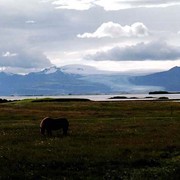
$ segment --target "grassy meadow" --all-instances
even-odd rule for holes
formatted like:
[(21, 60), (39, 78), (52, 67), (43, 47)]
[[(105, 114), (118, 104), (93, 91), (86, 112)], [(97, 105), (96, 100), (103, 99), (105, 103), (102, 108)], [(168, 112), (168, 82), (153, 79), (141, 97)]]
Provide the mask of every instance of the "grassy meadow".
[[(22, 100), (0, 104), (0, 179), (94, 179), (108, 179), (124, 179), (140, 180), (149, 179), (180, 179), (180, 102), (150, 101), (99, 102), (87, 101), (47, 101)], [(64, 138), (61, 131), (54, 131), (52, 137), (41, 136), (39, 132), (39, 123), (45, 116), (56, 117), (67, 117), (70, 124), (68, 136)]]

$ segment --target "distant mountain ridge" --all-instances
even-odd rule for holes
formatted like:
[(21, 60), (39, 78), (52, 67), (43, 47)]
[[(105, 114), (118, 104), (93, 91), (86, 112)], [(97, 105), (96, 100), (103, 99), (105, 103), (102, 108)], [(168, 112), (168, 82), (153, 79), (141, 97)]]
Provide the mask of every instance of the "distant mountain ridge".
[(117, 74), (103, 74), (103, 71), (96, 70), (95, 74), (91, 73), (92, 67), (84, 66), (78, 67), (76, 64), (75, 68), (74, 66), (68, 67), (67, 66), (59, 68), (55, 67), (48, 68), (43, 70), (39, 72), (30, 73), (25, 75), (11, 74), (7, 74), (3, 72), (0, 73), (0, 96), (17, 95), (50, 95), (73, 94), (88, 94), (121, 93), (126, 93), (145, 92), (161, 90), (172, 91), (180, 91), (180, 67), (175, 67), (167, 71), (152, 74), (144, 76), (129, 76)]
[(180, 67), (176, 66), (167, 71), (156, 73), (144, 76), (139, 76), (131, 78), (130, 82), (133, 84), (137, 85), (154, 86), (160, 87), (163, 89), (161, 90), (172, 91), (180, 91)]
[(94, 93), (100, 93), (103, 91), (108, 93), (110, 92), (110, 88), (109, 87), (99, 83), (88, 82), (84, 80), (82, 80), (80, 75), (63, 73), (60, 68), (56, 68), (53, 72), (52, 69), (46, 69), (40, 72), (32, 73), (30, 73), (26, 75), (18, 75), (14, 74), (10, 75), (5, 73), (0, 73), (0, 95), (50, 95), (69, 94), (73, 94)]

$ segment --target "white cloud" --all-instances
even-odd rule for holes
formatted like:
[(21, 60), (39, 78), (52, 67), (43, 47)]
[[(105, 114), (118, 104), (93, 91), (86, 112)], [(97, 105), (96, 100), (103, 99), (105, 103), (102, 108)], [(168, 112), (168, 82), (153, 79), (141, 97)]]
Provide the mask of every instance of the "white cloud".
[(57, 0), (52, 2), (52, 4), (56, 6), (56, 8), (61, 9), (66, 9), (83, 10), (87, 10), (91, 8), (91, 7), (98, 6), (102, 7), (106, 10), (108, 11), (113, 10), (127, 9), (132, 8), (139, 8), (144, 7), (148, 8), (161, 7), (165, 7), (177, 5), (180, 5), (180, 2), (177, 0), (165, 0), (167, 1), (159, 0), (119, 0), (79, 0)]
[(122, 37), (141, 36), (147, 36), (149, 34), (149, 30), (148, 29), (143, 23), (139, 22), (137, 22), (131, 25), (132, 26), (125, 25), (127, 26), (123, 26), (117, 23), (109, 22), (105, 23), (103, 23), (94, 33), (90, 33), (78, 34), (77, 37), (82, 38), (101, 38), (106, 37), (117, 38)]
[(67, 9), (82, 10), (86, 10), (90, 9), (93, 5), (93, 1), (91, 0), (67, 0), (69, 1), (65, 0), (57, 0), (51, 3), (54, 5), (55, 5), (57, 9)]
[(40, 0), (39, 3), (48, 3), (53, 0)]
[(2, 53), (2, 57), (13, 57), (19, 55), (16, 53), (12, 53), (8, 51), (4, 53)]
[(102, 7), (106, 10), (108, 11), (111, 10), (130, 9), (128, 8), (139, 8), (143, 7), (147, 8), (162, 7), (166, 7), (175, 5), (179, 5), (180, 3), (178, 0), (165, 0), (167, 1), (159, 0), (125, 0), (127, 1), (121, 0), (110, 0), (112, 1), (104, 0), (97, 0), (96, 4), (101, 6)]
[(34, 24), (36, 22), (33, 20), (28, 20), (24, 22), (27, 24)]
[(180, 47), (170, 45), (163, 41), (155, 41), (148, 43), (139, 43), (135, 45), (123, 47), (119, 47), (117, 46), (106, 51), (99, 51), (92, 55), (88, 55), (87, 54), (86, 59), (91, 59), (99, 61), (107, 60), (118, 61), (134, 61), (153, 60), (176, 60), (180, 59)]

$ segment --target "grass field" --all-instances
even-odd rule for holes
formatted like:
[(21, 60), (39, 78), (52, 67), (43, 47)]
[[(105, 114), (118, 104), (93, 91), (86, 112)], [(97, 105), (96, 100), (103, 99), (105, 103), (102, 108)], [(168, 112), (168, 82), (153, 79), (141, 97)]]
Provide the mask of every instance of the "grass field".
[[(180, 103), (176, 102), (146, 101), (107, 102), (77, 101), (69, 101), (64, 102), (58, 101), (41, 101), (24, 100), (0, 104), (0, 179), (98, 179), (135, 179), (139, 180), (150, 179), (180, 179)], [(54, 117), (67, 117), (70, 124), (68, 137), (63, 137), (61, 131), (57, 131), (53, 132), (53, 137), (44, 137), (39, 134), (39, 124), (42, 118), (47, 116)]]

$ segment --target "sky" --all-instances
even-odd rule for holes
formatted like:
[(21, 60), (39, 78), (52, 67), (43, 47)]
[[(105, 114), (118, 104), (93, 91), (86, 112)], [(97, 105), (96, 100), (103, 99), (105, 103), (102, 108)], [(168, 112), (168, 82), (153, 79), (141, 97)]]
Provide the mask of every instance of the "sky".
[(0, 71), (16, 73), (25, 73), (37, 71), (53, 66), (61, 67), (67, 65), (76, 64), (92, 66), (100, 70), (131, 74), (136, 73), (148, 73), (167, 70), (175, 66), (180, 66), (180, 1), (178, 0), (97, 0), (0, 0)]

